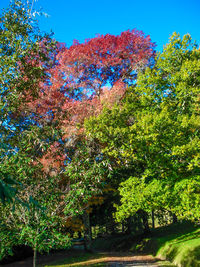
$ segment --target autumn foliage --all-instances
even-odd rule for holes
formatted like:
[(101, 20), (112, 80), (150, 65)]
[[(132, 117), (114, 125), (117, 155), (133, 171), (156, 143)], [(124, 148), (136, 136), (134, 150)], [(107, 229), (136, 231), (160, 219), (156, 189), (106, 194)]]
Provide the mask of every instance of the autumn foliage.
[(59, 125), (63, 130), (66, 136), (70, 136), (74, 132), (77, 124), (82, 124), (85, 117), (98, 114), (101, 110), (104, 104), (111, 105), (121, 98), (122, 98), (126, 90), (127, 85), (133, 84), (136, 78), (137, 72), (146, 66), (150, 64), (154, 54), (154, 45), (151, 41), (149, 36), (145, 37), (143, 33), (136, 30), (122, 32), (119, 36), (109, 35), (100, 35), (94, 38), (87, 40), (82, 44), (75, 40), (73, 44), (70, 48), (61, 46), (60, 51), (57, 55), (57, 66), (50, 71), (49, 76), (49, 81), (40, 93), (40, 99), (32, 105), (38, 111), (49, 118), (48, 110), (53, 113), (52, 119), (59, 121)]
[(151, 42), (149, 36), (145, 38), (144, 33), (134, 30), (121, 33), (121, 35), (116, 36), (108, 34), (104, 36), (100, 35), (92, 39), (87, 40), (82, 44), (75, 40), (74, 43), (70, 48), (66, 49), (57, 56), (60, 63), (59, 71), (63, 76), (63, 89), (67, 91), (67, 93), (70, 87), (74, 97), (78, 93), (83, 95), (90, 94), (100, 95), (103, 87), (108, 85), (112, 87), (115, 83), (121, 81), (125, 83), (131, 82), (135, 79), (135, 75), (138, 69), (148, 64), (149, 60), (152, 56), (154, 51), (154, 46)]
[[(47, 82), (43, 84), (42, 89), (39, 93), (39, 98), (35, 101), (31, 101), (30, 106), (31, 110), (40, 116), (36, 117), (43, 123), (41, 124), (56, 123), (56, 127), (62, 131), (62, 140), (64, 141), (75, 136), (79, 136), (83, 134), (84, 130), (83, 124), (85, 119), (92, 115), (97, 116), (101, 111), (104, 105), (111, 107), (122, 99), (128, 86), (135, 83), (137, 72), (146, 66), (151, 64), (154, 54), (154, 49), (155, 45), (151, 41), (149, 36), (145, 37), (143, 33), (136, 30), (128, 30), (117, 36), (111, 35), (99, 35), (82, 43), (75, 41), (72, 46), (68, 48), (61, 45), (58, 47), (55, 66), (49, 72), (49, 78)], [(51, 161), (48, 156), (47, 162)], [(41, 161), (45, 162), (44, 157)]]

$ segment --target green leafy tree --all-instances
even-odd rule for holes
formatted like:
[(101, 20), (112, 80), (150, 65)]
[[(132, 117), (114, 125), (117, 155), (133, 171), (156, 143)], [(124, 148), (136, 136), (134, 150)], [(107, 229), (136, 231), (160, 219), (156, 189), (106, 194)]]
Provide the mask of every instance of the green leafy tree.
[(0, 135), (1, 139), (0, 148), (0, 197), (2, 201), (12, 201), (19, 185), (15, 177), (11, 175), (6, 167), (8, 162), (12, 162), (12, 166), (16, 163), (10, 158), (18, 151), (18, 147), (21, 140), (21, 135), (24, 130), (28, 130), (34, 122), (31, 117), (31, 114), (28, 110), (27, 106), (30, 101), (38, 97), (38, 92), (42, 84), (46, 81), (47, 77), (46, 73), (48, 68), (52, 67), (53, 61), (53, 50), (55, 46), (51, 39), (48, 35), (41, 33), (31, 13), (31, 6), (25, 2), (17, 1), (13, 1), (7, 10), (2, 10), (0, 17)]
[(47, 174), (39, 160), (55, 140), (57, 135), (56, 130), (46, 122), (42, 124), (37, 123), (37, 114), (30, 109), (30, 103), (39, 97), (39, 92), (48, 80), (47, 71), (54, 65), (55, 61), (56, 46), (49, 36), (41, 33), (31, 13), (31, 7), (27, 4), (20, 1), (13, 1), (7, 10), (3, 11), (0, 17), (0, 126), (0, 134), (1, 138), (0, 149), (0, 197), (2, 201), (0, 205), (1, 213), (1, 223), (0, 227), (1, 237), (0, 254), (1, 258), (12, 253), (12, 246), (20, 244), (26, 244), (33, 248), (34, 252), (34, 267), (36, 260), (36, 251), (48, 251), (52, 248), (67, 247), (70, 245), (68, 236), (62, 232), (61, 228), (63, 224), (63, 208), (61, 205), (61, 192), (58, 179), (59, 175), (55, 177)]
[(119, 190), (122, 197), (121, 203), (118, 207), (117, 217), (119, 220), (127, 217), (134, 213), (140, 209), (150, 211), (163, 208), (176, 214), (179, 218), (183, 218), (195, 220), (199, 220), (199, 186), (200, 156), (199, 152), (200, 144), (199, 125), (200, 127), (199, 107), (200, 95), (199, 90), (200, 82), (199, 78), (200, 70), (200, 52), (196, 45), (192, 43), (191, 37), (187, 34), (181, 39), (179, 35), (175, 33), (170, 39), (170, 43), (166, 45), (162, 53), (158, 54), (153, 68), (148, 68), (143, 72), (138, 75), (137, 85), (129, 89), (121, 106), (117, 106), (110, 110), (106, 109), (98, 118), (92, 118), (86, 123), (86, 127), (90, 135), (99, 140), (103, 147), (102, 151), (115, 159), (118, 164), (122, 164), (133, 167), (133, 172), (129, 179), (122, 183)]
[(86, 249), (90, 248), (91, 239), (90, 224), (89, 216), (91, 203), (93, 198), (99, 195), (101, 195), (106, 185), (106, 180), (110, 175), (109, 167), (109, 163), (107, 159), (102, 157), (99, 152), (96, 145), (90, 140), (80, 140), (74, 149), (75, 153), (70, 161), (67, 166), (64, 173), (63, 185), (67, 185), (64, 196), (65, 204), (64, 212), (66, 216), (71, 217), (81, 215), (84, 226), (85, 231), (84, 236)]
[(30, 178), (27, 183), (20, 192), (18, 197), (22, 201), (23, 199), (23, 206), (21, 203), (17, 203), (13, 206), (8, 204), (0, 206), (1, 213), (0, 236), (1, 240), (0, 251), (0, 258), (3, 258), (7, 255), (12, 255), (12, 247), (18, 245), (26, 245), (32, 248), (34, 253), (33, 260), (33, 266), (36, 267), (36, 258), (37, 252), (49, 252), (51, 249), (66, 248), (70, 247), (71, 243), (67, 233), (63, 231), (63, 226), (65, 222), (66, 218), (60, 215), (63, 208), (60, 199), (60, 192), (57, 185), (58, 184), (56, 179), (39, 181), (32, 181), (30, 184)]

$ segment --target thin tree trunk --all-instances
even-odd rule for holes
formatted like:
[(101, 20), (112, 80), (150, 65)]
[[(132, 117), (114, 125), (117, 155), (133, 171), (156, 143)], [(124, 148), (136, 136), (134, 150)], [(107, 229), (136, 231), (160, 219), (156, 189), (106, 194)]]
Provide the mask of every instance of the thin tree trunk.
[(115, 232), (115, 222), (113, 217), (111, 214), (111, 234), (114, 234)]
[(152, 215), (151, 213), (152, 217), (152, 227), (154, 230), (155, 226), (155, 217), (154, 210), (152, 210)]
[(172, 218), (172, 221), (173, 223), (177, 223), (178, 221), (177, 216), (173, 213), (170, 211), (169, 213)]
[(85, 250), (89, 250), (90, 249), (91, 241), (91, 231), (90, 222), (89, 213), (85, 211), (84, 212), (82, 216), (84, 225), (84, 242)]
[(33, 250), (34, 253), (33, 258), (33, 267), (36, 267), (36, 261), (37, 251), (35, 247)]
[(177, 217), (174, 213), (173, 215), (173, 223), (177, 223), (178, 221)]
[(125, 230), (124, 223), (125, 222), (122, 222), (122, 232), (123, 234)]
[(148, 222), (148, 215), (146, 211), (141, 210), (141, 214), (140, 212), (142, 218), (144, 230), (144, 234), (148, 234), (150, 231), (149, 225)]
[(132, 217), (128, 217), (130, 218), (127, 218), (127, 224), (126, 222), (127, 228), (126, 232), (129, 234), (131, 234), (132, 224)]
[(106, 225), (106, 233), (109, 234), (113, 234), (115, 232), (115, 228), (113, 216), (111, 214), (108, 218), (107, 216)]

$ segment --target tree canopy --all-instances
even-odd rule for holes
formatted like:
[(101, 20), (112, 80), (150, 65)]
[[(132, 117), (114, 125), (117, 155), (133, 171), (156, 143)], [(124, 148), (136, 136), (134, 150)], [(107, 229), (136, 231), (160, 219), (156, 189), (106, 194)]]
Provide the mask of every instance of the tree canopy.
[(15, 0), (0, 16), (0, 159), (0, 240), (0, 259), (11, 253), (13, 245), (26, 244), (33, 248), (35, 254), (34, 263), (37, 251), (48, 251), (55, 248), (70, 247), (70, 237), (73, 236), (72, 223), (79, 220), (86, 226), (81, 228), (89, 242), (90, 229), (89, 214), (94, 210), (92, 215), (93, 221), (98, 211), (103, 209), (107, 222), (113, 221), (113, 212), (117, 221), (127, 220), (128, 225), (134, 216), (135, 224), (142, 220), (144, 227), (148, 231), (148, 215), (156, 211), (168, 212), (182, 219), (198, 221), (200, 217), (200, 151), (200, 109), (200, 51), (187, 33), (182, 39), (179, 34), (174, 33), (161, 53), (155, 53), (155, 45), (147, 35), (135, 29), (123, 32), (119, 35), (99, 35), (82, 43), (75, 41), (72, 46), (68, 47), (53, 40), (50, 35), (41, 33), (35, 20), (32, 15), (30, 5)]
[(199, 134), (199, 128), (200, 124), (199, 117), (199, 59), (200, 53), (198, 48), (193, 44), (189, 35), (185, 35), (182, 40), (178, 34), (174, 34), (162, 53), (158, 54), (153, 67), (147, 67), (146, 70), (138, 75), (137, 84), (128, 90), (128, 92), (121, 106), (116, 106), (112, 109), (105, 109), (103, 113), (97, 118), (94, 117), (89, 119), (86, 124), (88, 134), (99, 140), (103, 147), (103, 152), (114, 158), (121, 164), (132, 165), (134, 170), (129, 179), (122, 183), (120, 187), (121, 201), (122, 205), (118, 207), (117, 215), (119, 219), (126, 217), (140, 209), (149, 210), (164, 208), (173, 212), (180, 218), (193, 219), (199, 219), (199, 155), (199, 147), (200, 143)]

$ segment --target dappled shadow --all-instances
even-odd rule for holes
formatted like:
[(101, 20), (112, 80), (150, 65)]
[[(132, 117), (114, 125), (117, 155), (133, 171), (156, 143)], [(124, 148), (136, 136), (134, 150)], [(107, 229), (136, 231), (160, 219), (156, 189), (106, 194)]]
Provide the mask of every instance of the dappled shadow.
[[(138, 265), (143, 264), (149, 264), (157, 266), (156, 263), (158, 260), (149, 255), (147, 255), (133, 256), (128, 253), (110, 253), (105, 255), (104, 253), (99, 253), (97, 257), (97, 254), (95, 259), (89, 259), (84, 261), (80, 261), (80, 260), (69, 264), (69, 266), (73, 267), (74, 266), (78, 266), (82, 267), (87, 266), (119, 266), (123, 264), (127, 265), (130, 264), (134, 264)], [(64, 264), (64, 262), (58, 262), (56, 263), (52, 263), (51, 265), (47, 265), (50, 267), (51, 266), (59, 266), (60, 264)]]
[[(171, 260), (174, 259), (178, 252), (178, 244), (181, 243), (186, 242), (192, 240), (199, 239), (200, 237), (200, 230), (197, 232), (191, 233), (184, 235), (180, 236), (180, 237), (168, 239), (167, 242), (170, 242), (169, 252), (168, 250), (167, 254), (167, 258)], [(173, 246), (174, 244), (175, 246), (175, 247)]]
[[(40, 255), (38, 254), (37, 260), (37, 264), (40, 266), (44, 266), (49, 263), (51, 263), (55, 261), (65, 259), (69, 257), (76, 257), (76, 255), (80, 255), (80, 256), (85, 254), (85, 252), (77, 250), (71, 249), (67, 250), (63, 250), (57, 251), (53, 253)], [(31, 257), (29, 257), (23, 260), (17, 261), (7, 264), (1, 264), (0, 266), (3, 267), (32, 267), (33, 265), (32, 260), (33, 262), (33, 258)]]
[[(180, 243), (200, 238), (200, 231), (199, 226), (196, 226), (190, 222), (183, 222), (182, 224), (178, 223), (163, 227), (161, 227), (158, 229), (153, 230), (151, 235), (152, 239), (150, 240), (159, 240), (152, 251), (152, 255), (156, 255), (159, 250), (169, 242), (171, 246), (176, 245), (175, 246), (179, 244)], [(169, 247), (170, 251), (173, 248)]]
[(185, 241), (187, 241), (193, 239), (200, 238), (200, 230), (198, 231), (193, 233), (189, 233), (182, 236), (181, 237), (177, 237), (175, 243), (179, 243)]
[(168, 252), (167, 253), (167, 259), (171, 261), (173, 261), (173, 260), (176, 256), (178, 253), (178, 248), (176, 247), (170, 247)]
[(183, 221), (185, 222), (179, 223), (180, 222), (170, 224), (170, 225), (159, 227), (160, 228), (151, 229), (151, 236), (158, 237), (162, 237), (168, 235), (176, 235), (177, 233), (177, 229), (179, 235), (184, 234), (191, 233), (191, 232), (196, 230), (200, 227), (192, 223), (187, 221)]

